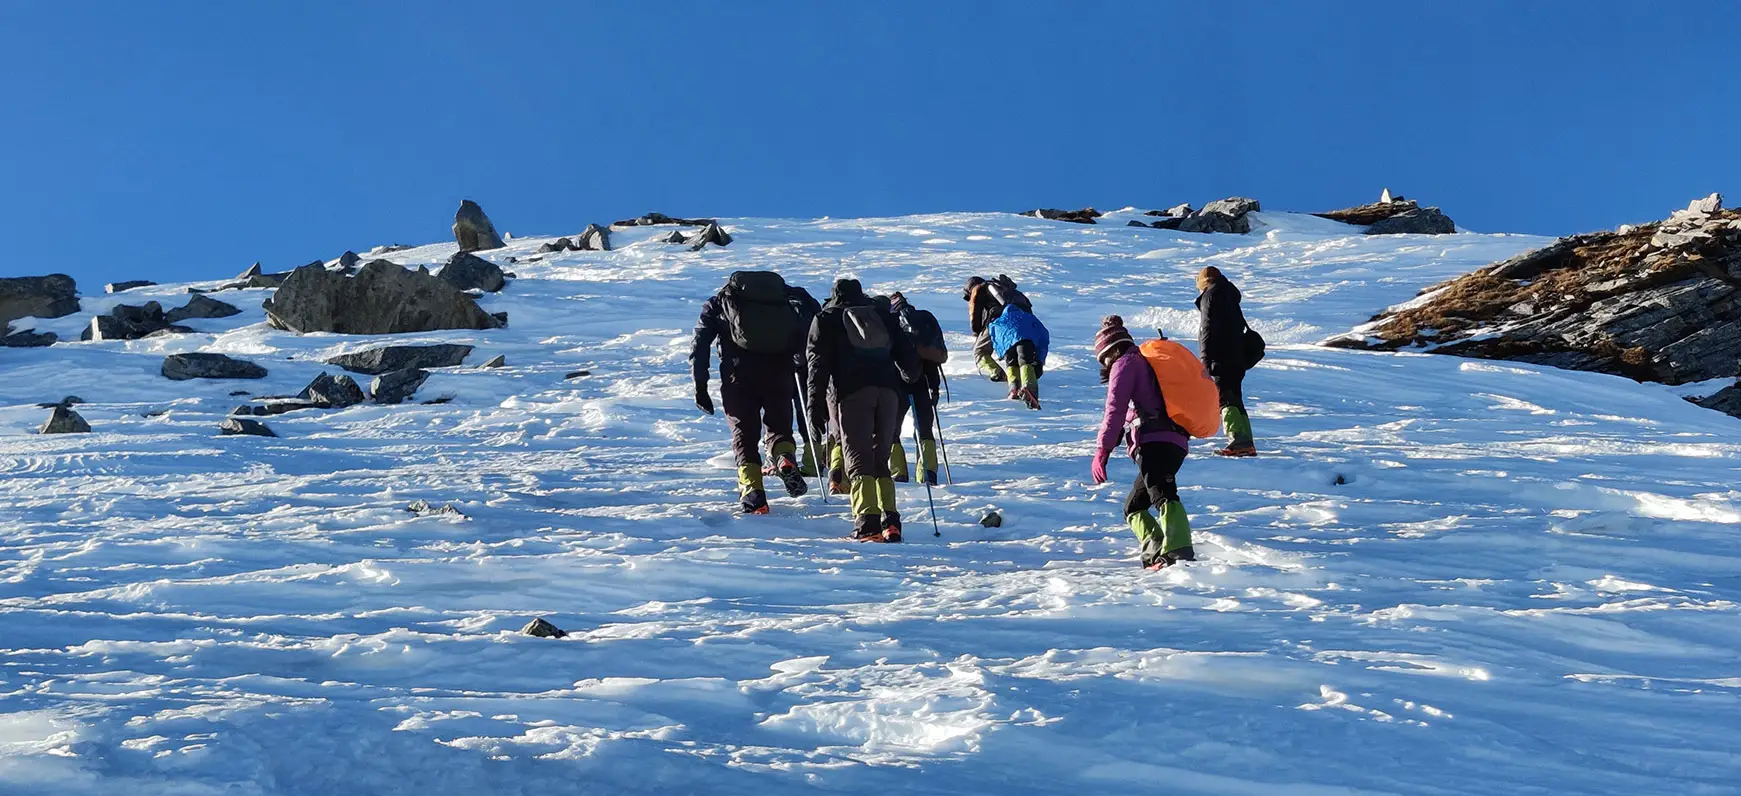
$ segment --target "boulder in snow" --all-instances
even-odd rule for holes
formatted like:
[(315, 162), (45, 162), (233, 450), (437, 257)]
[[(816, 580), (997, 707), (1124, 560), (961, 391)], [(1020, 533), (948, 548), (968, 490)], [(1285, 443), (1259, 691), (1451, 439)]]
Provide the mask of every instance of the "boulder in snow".
[(216, 353), (188, 353), (168, 355), (161, 366), (162, 375), (172, 380), (209, 379), (258, 379), (267, 376), (267, 370), (257, 364)]
[(520, 633), (531, 636), (545, 638), (563, 638), (567, 636), (567, 632), (540, 617), (534, 619), (521, 629)]
[(1382, 201), (1375, 203), (1312, 214), (1318, 217), (1358, 226), (1368, 226), (1418, 208), (1414, 201)]
[(471, 200), (465, 199), (456, 213), (452, 229), (461, 252), (469, 252), (502, 248), (505, 244), (491, 221), (480, 206)]
[(220, 435), (246, 435), (270, 437), (278, 436), (262, 422), (246, 418), (232, 416), (224, 418), (219, 427)]
[(55, 318), (71, 314), (80, 310), (75, 280), (61, 273), (46, 276), (0, 278), (0, 326), (24, 317)]
[(1182, 203), (1166, 210), (1155, 210), (1147, 211), (1144, 215), (1151, 216), (1159, 216), (1182, 219), (1191, 216), (1196, 212), (1189, 203)]
[(385, 346), (329, 358), (325, 363), (337, 366), (349, 371), (369, 375), (379, 375), (399, 370), (459, 366), (473, 350), (472, 346), (456, 344), (437, 344), (422, 346)]
[(1001, 527), (1003, 519), (1000, 513), (994, 509), (990, 509), (983, 513), (978, 522), (984, 527), (991, 528)]
[(663, 225), (699, 226), (703, 227), (715, 223), (715, 219), (692, 219), (671, 217), (654, 211), (637, 218), (617, 221), (611, 226), (625, 227)]
[(6, 333), (0, 336), (0, 347), (11, 348), (46, 347), (58, 342), (58, 335), (51, 332), (43, 332), (39, 333), (32, 330), (10, 332), (10, 324), (5, 324)]
[(1366, 235), (1403, 234), (1451, 234), (1455, 232), (1455, 223), (1437, 207), (1429, 207), (1409, 210), (1373, 223), (1367, 228)]
[(684, 241), (692, 251), (699, 251), (709, 244), (723, 247), (732, 243), (733, 238), (728, 234), (716, 223), (711, 223), (700, 232)]
[(380, 259), (364, 265), (353, 277), (328, 271), (322, 267), (299, 267), (264, 305), (269, 323), (276, 328), (299, 332), (332, 332), (348, 334), (390, 334), (451, 329), (496, 329), (503, 324), (480, 308), (470, 296), (441, 279)]
[(1258, 200), (1242, 197), (1233, 197), (1211, 202), (1196, 214), (1183, 218), (1176, 228), (1182, 232), (1205, 233), (1244, 234), (1250, 232), (1250, 223), (1247, 214), (1261, 209)]
[(412, 396), (428, 378), (429, 372), (416, 368), (393, 371), (377, 376), (372, 382), (371, 391), (375, 404), (399, 404)]
[(323, 372), (298, 394), (297, 398), (328, 408), (342, 408), (362, 403), (366, 398), (360, 386), (350, 376), (342, 374), (335, 377)]
[(183, 307), (171, 310), (164, 314), (164, 320), (172, 324), (191, 319), (206, 319), (230, 317), (241, 313), (240, 309), (226, 302), (195, 294)]
[(504, 367), (506, 363), (505, 355), (497, 355), (484, 363), (481, 367), (487, 369), (494, 369)]
[(1027, 211), (1020, 215), (1083, 224), (1096, 224), (1095, 219), (1104, 215), (1092, 207), (1088, 207), (1077, 210), (1066, 210), (1047, 208), (1038, 209)]
[(596, 224), (589, 224), (576, 240), (573, 247), (577, 250), (588, 251), (610, 251), (609, 230)]
[(50, 416), (38, 432), (42, 434), (87, 433), (91, 432), (91, 427), (79, 414), (66, 406), (55, 406), (52, 410)]
[(181, 333), (192, 332), (189, 328), (171, 323), (158, 302), (153, 301), (140, 305), (118, 305), (112, 308), (108, 314), (93, 317), (92, 321), (82, 334), (83, 340), (131, 340), (140, 339), (160, 333)]
[(505, 287), (506, 281), (502, 269), (490, 261), (462, 251), (451, 256), (436, 276), (460, 290), (480, 290), (486, 292), (498, 292)]

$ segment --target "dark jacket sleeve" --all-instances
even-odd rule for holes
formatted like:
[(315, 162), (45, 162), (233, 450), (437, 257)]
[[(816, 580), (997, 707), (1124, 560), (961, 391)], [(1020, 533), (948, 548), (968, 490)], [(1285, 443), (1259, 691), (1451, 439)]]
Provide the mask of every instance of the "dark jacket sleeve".
[(891, 332), (890, 337), (892, 358), (902, 379), (909, 387), (923, 383), (924, 374), (911, 338), (903, 332), (899, 320), (891, 313), (886, 316), (885, 324)]
[(694, 330), (690, 358), (693, 380), (698, 387), (705, 386), (708, 381), (711, 368), (711, 355), (714, 344), (724, 327), (719, 298), (716, 294), (705, 302)]
[(833, 371), (835, 350), (826, 331), (831, 310), (824, 310), (812, 320), (805, 349), (807, 362), (805, 384), (806, 408), (812, 417), (806, 419), (812, 423), (816, 433), (820, 434), (827, 416), (826, 403), (830, 375)]
[(1199, 353), (1205, 364), (1243, 366), (1243, 337), (1246, 325), (1240, 305), (1239, 292), (1230, 283), (1218, 282), (1204, 291), (1198, 302), (1201, 315), (1199, 334)]

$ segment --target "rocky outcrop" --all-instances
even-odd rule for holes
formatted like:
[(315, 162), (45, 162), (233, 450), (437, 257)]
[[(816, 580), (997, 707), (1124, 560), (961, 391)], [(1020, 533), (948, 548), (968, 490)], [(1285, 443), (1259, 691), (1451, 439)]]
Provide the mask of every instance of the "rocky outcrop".
[(245, 435), (271, 437), (277, 436), (267, 425), (255, 420), (231, 416), (224, 419), (219, 426), (220, 435)]
[(349, 272), (355, 270), (362, 262), (360, 255), (353, 251), (347, 250), (341, 254), (335, 263), (338, 269)]
[(1092, 207), (1088, 207), (1077, 210), (1066, 210), (1046, 208), (1031, 210), (1020, 214), (1025, 216), (1083, 224), (1097, 224), (1096, 219), (1104, 215)]
[(366, 397), (357, 382), (349, 376), (341, 374), (335, 377), (323, 372), (297, 395), (297, 399), (309, 402), (324, 408), (343, 408), (364, 402)]
[(498, 354), (484, 363), (481, 367), (487, 369), (503, 368), (506, 364), (505, 355)]
[(610, 251), (609, 230), (594, 224), (589, 224), (579, 236), (573, 239), (563, 237), (541, 245), (538, 250), (539, 253), (557, 253), (569, 251)]
[(502, 322), (480, 308), (470, 295), (427, 273), (409, 270), (386, 260), (375, 260), (363, 266), (353, 277), (318, 267), (299, 267), (264, 305), (269, 323), (276, 328), (302, 333), (329, 332), (348, 334), (389, 334), (432, 331), (442, 329), (488, 329), (501, 327)]
[(71, 277), (61, 274), (54, 274), (49, 276), (0, 278), (0, 329), (12, 321), (25, 317), (48, 318), (62, 317), (80, 311), (76, 283)]
[(1350, 336), (1329, 342), (1336, 346), (1388, 350), (1414, 348), (1455, 355), (1524, 361), (1570, 369), (1625, 375), (1637, 380), (1681, 384), (1736, 376), (1741, 348), (1741, 212), (1720, 209), (1720, 199), (1712, 197), (1662, 222), (1570, 237), (1431, 288), (1420, 299), (1382, 314)]
[(716, 223), (716, 219), (691, 219), (670, 217), (660, 213), (655, 212), (646, 214), (641, 217), (613, 222), (612, 226), (619, 227), (666, 225), (696, 226), (701, 227)]
[(155, 286), (157, 283), (147, 280), (133, 280), (106, 284), (105, 286), (105, 292), (109, 294), (121, 293), (126, 291), (143, 287)]
[(1241, 234), (1250, 233), (1250, 223), (1247, 216), (1250, 212), (1262, 210), (1258, 200), (1242, 197), (1232, 197), (1208, 203), (1200, 212), (1180, 219), (1175, 228), (1183, 232), (1204, 233)]
[(464, 200), (456, 213), (452, 229), (461, 252), (469, 252), (502, 248), (505, 244), (492, 222), (480, 206), (471, 200)]
[(1695, 404), (1741, 418), (1741, 382), (1737, 382), (1710, 396), (1688, 399)]
[(680, 231), (674, 230), (658, 239), (665, 244), (682, 244), (687, 241), (687, 237)]
[(691, 251), (699, 251), (710, 244), (723, 247), (731, 244), (734, 239), (716, 223), (710, 223), (700, 232), (684, 241), (690, 247)]
[(429, 376), (429, 372), (416, 368), (412, 368), (386, 373), (376, 377), (371, 384), (371, 390), (375, 404), (398, 404), (410, 398)]
[(1418, 209), (1418, 204), (1412, 200), (1395, 200), (1385, 201), (1381, 197), (1381, 201), (1359, 206), (1312, 214), (1318, 217), (1358, 226), (1367, 226), (1403, 213)]
[(437, 277), (460, 290), (480, 290), (484, 292), (498, 292), (506, 286), (506, 280), (503, 270), (492, 262), (463, 251), (451, 256), (438, 273)]
[(5, 333), (0, 336), (0, 347), (13, 348), (47, 347), (52, 345), (58, 341), (58, 335), (51, 332), (43, 332), (39, 333), (31, 330), (12, 332), (9, 325), (4, 325)]
[(186, 333), (194, 330), (171, 323), (158, 302), (153, 301), (140, 305), (117, 305), (107, 314), (94, 317), (80, 337), (84, 340), (135, 340), (161, 333)]
[(66, 406), (53, 406), (50, 416), (45, 423), (39, 430), (39, 434), (90, 433), (92, 429), (86, 420), (76, 412)]
[[(256, 262), (230, 282), (215, 289), (220, 290), (263, 288), (274, 288), (280, 286), (287, 279), (291, 272), (280, 272), (270, 273), (264, 272), (260, 263)], [(324, 265), (317, 262), (310, 265)]]
[(1408, 234), (1454, 234), (1456, 230), (1454, 222), (1436, 207), (1430, 207), (1410, 210), (1381, 220), (1370, 225), (1365, 232), (1369, 235)]
[(1175, 218), (1185, 218), (1195, 214), (1196, 212), (1190, 203), (1182, 203), (1166, 210), (1153, 210), (1145, 212), (1145, 216), (1155, 216)]
[(568, 633), (541, 617), (532, 620), (519, 631), (525, 635), (542, 638), (565, 638)]
[(423, 346), (387, 346), (333, 357), (326, 360), (326, 364), (331, 364), (352, 372), (368, 375), (379, 375), (395, 371), (417, 368), (433, 368), (459, 366), (473, 350), (472, 346), (455, 344), (439, 344)]
[(194, 295), (185, 306), (168, 311), (164, 315), (164, 320), (172, 325), (188, 319), (206, 319), (230, 317), (241, 313), (240, 309), (226, 302), (210, 298), (204, 295)]
[(162, 375), (172, 380), (209, 379), (258, 379), (267, 376), (266, 369), (254, 363), (215, 353), (189, 353), (166, 356), (161, 368)]

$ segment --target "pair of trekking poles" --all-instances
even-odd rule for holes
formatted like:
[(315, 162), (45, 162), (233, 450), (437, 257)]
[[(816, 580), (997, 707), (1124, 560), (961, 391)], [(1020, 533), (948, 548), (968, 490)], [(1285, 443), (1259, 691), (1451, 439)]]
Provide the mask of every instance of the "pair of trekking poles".
[[(826, 474), (831, 467), (831, 463), (826, 456), (827, 450), (815, 441), (818, 431), (811, 426), (806, 394), (802, 380), (794, 376), (799, 409), (804, 419), (804, 443), (816, 465), (819, 490), (824, 505), (828, 504), (828, 484)], [(936, 538), (941, 536), (931, 484), (923, 476), (923, 464), (922, 443), (916, 425), (913, 434), (915, 453), (919, 458), (920, 481), (925, 485), (930, 515)], [(933, 417), (939, 450), (943, 462), (946, 482), (953, 486), (953, 478), (943, 434), (939, 406), (934, 403)], [(946, 374), (941, 374), (946, 396), (948, 391)]]

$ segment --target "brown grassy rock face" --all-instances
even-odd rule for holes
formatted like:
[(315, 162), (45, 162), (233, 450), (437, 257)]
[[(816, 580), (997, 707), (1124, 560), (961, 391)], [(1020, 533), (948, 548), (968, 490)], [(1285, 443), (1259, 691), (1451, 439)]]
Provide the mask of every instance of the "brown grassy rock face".
[(1679, 212), (1669, 220), (1616, 231), (1573, 236), (1431, 288), (1419, 304), (1381, 314), (1354, 336), (1331, 342), (1342, 347), (1395, 350), (1412, 346), (1454, 355), (1514, 360), (1623, 375), (1639, 380), (1678, 384), (1736, 375), (1741, 337), (1741, 211)]

